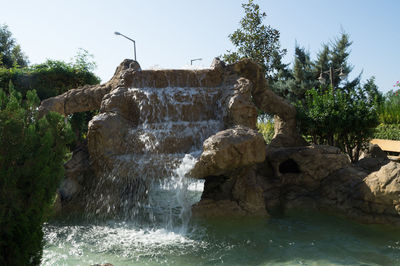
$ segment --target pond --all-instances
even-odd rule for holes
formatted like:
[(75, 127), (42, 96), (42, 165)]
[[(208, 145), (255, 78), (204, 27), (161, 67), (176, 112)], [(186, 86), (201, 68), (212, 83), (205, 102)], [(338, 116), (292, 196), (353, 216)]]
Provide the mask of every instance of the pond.
[(52, 221), (44, 226), (45, 246), (42, 265), (88, 265), (107, 262), (116, 265), (274, 265), (400, 265), (400, 229), (381, 225), (366, 225), (328, 214), (307, 211), (290, 213), (283, 217), (229, 218), (190, 219), (188, 223), (171, 223), (159, 222), (154, 224), (127, 219), (117, 220), (105, 220), (96, 222), (84, 220)]

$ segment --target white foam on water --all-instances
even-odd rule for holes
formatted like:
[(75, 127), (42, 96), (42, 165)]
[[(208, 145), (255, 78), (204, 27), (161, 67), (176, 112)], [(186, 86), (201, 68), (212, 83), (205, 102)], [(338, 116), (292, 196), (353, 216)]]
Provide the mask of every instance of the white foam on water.
[(154, 229), (144, 229), (125, 222), (110, 222), (106, 225), (91, 225), (67, 226), (63, 227), (59, 226), (45, 226), (45, 237), (46, 245), (44, 251), (42, 265), (88, 265), (97, 263), (100, 261), (106, 262), (112, 260), (117, 256), (119, 261), (123, 260), (134, 262), (144, 259), (151, 262), (151, 259), (166, 253), (167, 250), (172, 249), (182, 250), (190, 248), (193, 249), (199, 248), (207, 244), (200, 241), (192, 240), (188, 236), (162, 228)]

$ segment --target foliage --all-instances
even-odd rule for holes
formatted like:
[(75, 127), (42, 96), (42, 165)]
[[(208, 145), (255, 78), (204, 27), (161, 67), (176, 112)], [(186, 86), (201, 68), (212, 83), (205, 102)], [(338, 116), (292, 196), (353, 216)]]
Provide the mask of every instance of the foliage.
[(234, 33), (229, 35), (230, 40), (237, 50), (233, 52), (229, 51), (223, 56), (223, 60), (229, 63), (233, 63), (243, 58), (251, 58), (263, 68), (268, 79), (278, 79), (278, 77), (287, 74), (286, 65), (281, 62), (282, 57), (286, 54), (286, 50), (280, 48), (280, 43), (279, 41), (280, 35), (279, 31), (268, 25), (263, 25), (263, 20), (266, 16), (266, 13), (260, 11), (259, 5), (255, 4), (253, 0), (249, 0), (248, 3), (242, 4), (245, 14), (245, 15), (240, 22), (240, 28), (235, 31)]
[(266, 121), (264, 122), (258, 122), (257, 125), (258, 130), (263, 136), (266, 143), (269, 144), (271, 141), (274, 135), (274, 125), (272, 121)]
[(319, 91), (315, 89), (309, 90), (306, 94), (305, 102), (298, 102), (297, 107), (299, 119), (299, 126), (302, 133), (307, 136), (311, 136), (312, 141), (317, 144), (327, 144), (339, 147), (340, 149), (348, 154), (352, 162), (358, 161), (360, 151), (364, 143), (366, 143), (373, 133), (373, 128), (377, 126), (378, 122), (378, 117), (376, 111), (376, 101), (367, 99), (372, 99), (375, 97), (365, 88), (359, 87), (355, 90), (348, 92), (340, 91), (336, 91), (332, 88), (326, 91)]
[(25, 95), (28, 90), (35, 89), (38, 95), (41, 100), (61, 94), (71, 89), (88, 84), (90, 85), (99, 83), (100, 79), (91, 71), (79, 64), (71, 63), (66, 63), (62, 61), (52, 60), (47, 60), (45, 63), (34, 65), (28, 68), (22, 68), (0, 69), (0, 87), (5, 88), (11, 80), (15, 86), (16, 90)]
[[(383, 103), (381, 105), (379, 109), (379, 119), (381, 123), (388, 124), (400, 124), (400, 90), (396, 90), (398, 91), (390, 91), (385, 95), (385, 99)], [(399, 82), (398, 80), (395, 86), (400, 86)]]
[(293, 103), (299, 100), (304, 100), (306, 91), (320, 86), (317, 79), (319, 74), (318, 70), (314, 68), (314, 64), (311, 60), (310, 55), (305, 49), (300, 47), (296, 43), (295, 51), (295, 55), (293, 69), (291, 70), (291, 74), (288, 79), (275, 82), (271, 84), (272, 90), (278, 94), (284, 97)]
[(12, 33), (8, 29), (8, 25), (0, 25), (0, 67), (6, 68), (21, 67), (26, 67), (28, 64), (28, 59), (23, 53), (21, 49), (20, 45), (16, 44), (16, 40), (12, 37)]
[[(346, 79), (342, 81), (338, 74), (342, 72), (349, 75), (353, 68), (347, 61), (350, 54), (349, 50), (352, 43), (347, 33), (342, 33), (339, 37), (327, 44), (323, 44), (322, 47), (315, 60), (312, 60), (308, 51), (301, 47), (296, 42), (295, 55), (293, 69), (290, 70), (291, 74), (287, 79), (277, 82), (271, 84), (273, 90), (293, 103), (305, 100), (306, 92), (314, 88), (321, 91), (328, 91), (332, 86), (335, 90), (339, 90), (348, 93), (358, 87), (360, 87), (361, 74), (351, 80)], [(325, 84), (320, 84), (318, 80), (320, 74), (326, 80)], [(332, 81), (330, 75), (330, 68), (333, 72)]]
[(39, 120), (37, 108), (39, 100), (34, 90), (26, 92), (26, 100), (22, 99), (21, 93), (15, 91), (11, 82), (8, 95), (4, 90), (0, 90), (0, 219), (0, 265), (39, 265), (42, 253), (43, 239), (42, 226), (49, 214), (55, 195), (56, 190), (63, 175), (63, 161), (67, 152), (67, 144), (72, 140), (73, 136), (71, 129), (60, 115), (54, 113), (50, 113)]
[[(79, 87), (87, 84), (90, 85), (98, 84), (101, 80), (92, 72), (96, 64), (92, 60), (92, 56), (86, 50), (80, 49), (74, 60), (68, 63), (62, 61), (52, 60), (48, 60), (44, 63), (25, 68), (0, 68), (0, 88), (6, 88), (11, 81), (14, 85), (16, 90), (20, 92), (24, 98), (28, 90), (35, 89), (40, 99), (41, 100), (61, 94), (71, 89)], [(82, 141), (87, 131), (87, 124), (91, 119), (94, 112), (76, 113), (70, 117), (70, 121), (77, 136), (77, 141)]]
[(400, 124), (379, 124), (375, 129), (373, 137), (379, 139), (399, 140), (400, 140)]

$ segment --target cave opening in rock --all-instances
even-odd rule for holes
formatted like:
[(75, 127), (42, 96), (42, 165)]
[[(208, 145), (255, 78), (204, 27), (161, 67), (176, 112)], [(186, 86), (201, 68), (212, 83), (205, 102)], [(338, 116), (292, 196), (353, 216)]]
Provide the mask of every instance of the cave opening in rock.
[(279, 165), (279, 172), (283, 174), (290, 173), (299, 173), (301, 172), (297, 163), (292, 159), (289, 159), (283, 162)]

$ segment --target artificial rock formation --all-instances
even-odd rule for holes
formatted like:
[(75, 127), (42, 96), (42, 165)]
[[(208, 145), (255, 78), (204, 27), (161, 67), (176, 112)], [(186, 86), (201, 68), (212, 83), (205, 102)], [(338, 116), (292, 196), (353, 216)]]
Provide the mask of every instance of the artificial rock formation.
[(244, 167), (234, 170), (230, 169), (224, 173), (205, 177), (205, 188), (200, 202), (193, 206), (193, 214), (201, 216), (232, 215), (254, 215), (263, 214), (268, 215), (281, 214), (290, 209), (312, 209), (329, 211), (350, 217), (361, 222), (374, 223), (388, 223), (400, 225), (400, 163), (392, 162), (382, 157), (371, 157), (367, 156), (356, 164), (351, 164), (347, 156), (338, 149), (330, 146), (306, 146), (302, 147), (286, 147), (281, 148), (267, 147), (266, 152), (266, 160), (261, 163)]
[[(66, 115), (76, 112), (95, 110), (100, 112), (89, 122), (88, 149), (75, 152), (72, 161), (66, 165), (67, 176), (60, 189), (60, 198), (65, 202), (86, 206), (80, 195), (91, 195), (90, 201), (103, 203), (93, 208), (95, 212), (103, 210), (109, 212), (125, 206), (118, 205), (123, 202), (135, 202), (146, 197), (149, 178), (155, 179), (168, 176), (179, 163), (184, 153), (202, 152), (191, 173), (193, 177), (205, 179), (205, 185), (201, 200), (192, 209), (194, 215), (208, 216), (225, 215), (271, 215), (295, 208), (310, 208), (335, 211), (362, 221), (383, 223), (400, 223), (400, 163), (391, 162), (374, 148), (356, 165), (351, 164), (348, 158), (336, 148), (327, 146), (309, 146), (296, 131), (296, 111), (294, 107), (268, 89), (268, 84), (260, 67), (250, 60), (246, 59), (228, 66), (216, 59), (210, 69), (196, 70), (141, 70), (137, 62), (127, 59), (118, 67), (113, 78), (103, 85), (87, 86), (69, 91), (59, 96), (43, 101), (39, 111), (43, 114), (51, 110)], [(275, 136), (267, 147), (260, 134), (256, 132), (257, 108), (275, 116)]]
[[(239, 168), (263, 161), (265, 157), (265, 144), (260, 134), (256, 133), (257, 108), (280, 117), (282, 121), (287, 121), (277, 126), (276, 135), (277, 144), (291, 146), (301, 145), (305, 142), (297, 135), (295, 127), (295, 108), (266, 88), (267, 84), (260, 67), (248, 59), (228, 66), (216, 59), (210, 69), (196, 70), (141, 70), (137, 62), (130, 60), (123, 61), (109, 82), (101, 85), (85, 86), (43, 101), (39, 110), (43, 114), (49, 111), (55, 111), (64, 115), (91, 110), (99, 110), (99, 114), (89, 122), (88, 141), (89, 163), (94, 176), (94, 181), (85, 184), (103, 184), (105, 190), (109, 190), (117, 194), (130, 194), (129, 200), (137, 200), (130, 195), (147, 191), (146, 184), (148, 176), (155, 178), (168, 176), (181, 159), (180, 155), (201, 149), (204, 140), (210, 136), (216, 134), (212, 141), (205, 142), (220, 147), (217, 157), (202, 155), (200, 162), (210, 167), (196, 167), (198, 174), (203, 176), (225, 172), (229, 168)], [(63, 199), (71, 199), (83, 189), (88, 190), (81, 179), (67, 177), (60, 190)], [(226, 129), (233, 134), (219, 138), (218, 131)], [(220, 160), (216, 169), (211, 162), (214, 158), (224, 158), (225, 162)], [(80, 154), (76, 153), (73, 160)]]
[(241, 126), (236, 126), (236, 127), (221, 131), (205, 140), (203, 147), (203, 151), (199, 160), (191, 172), (191, 176), (197, 178), (203, 178), (209, 176), (217, 176), (234, 169), (250, 166), (265, 160), (265, 143), (262, 135), (255, 130)]

